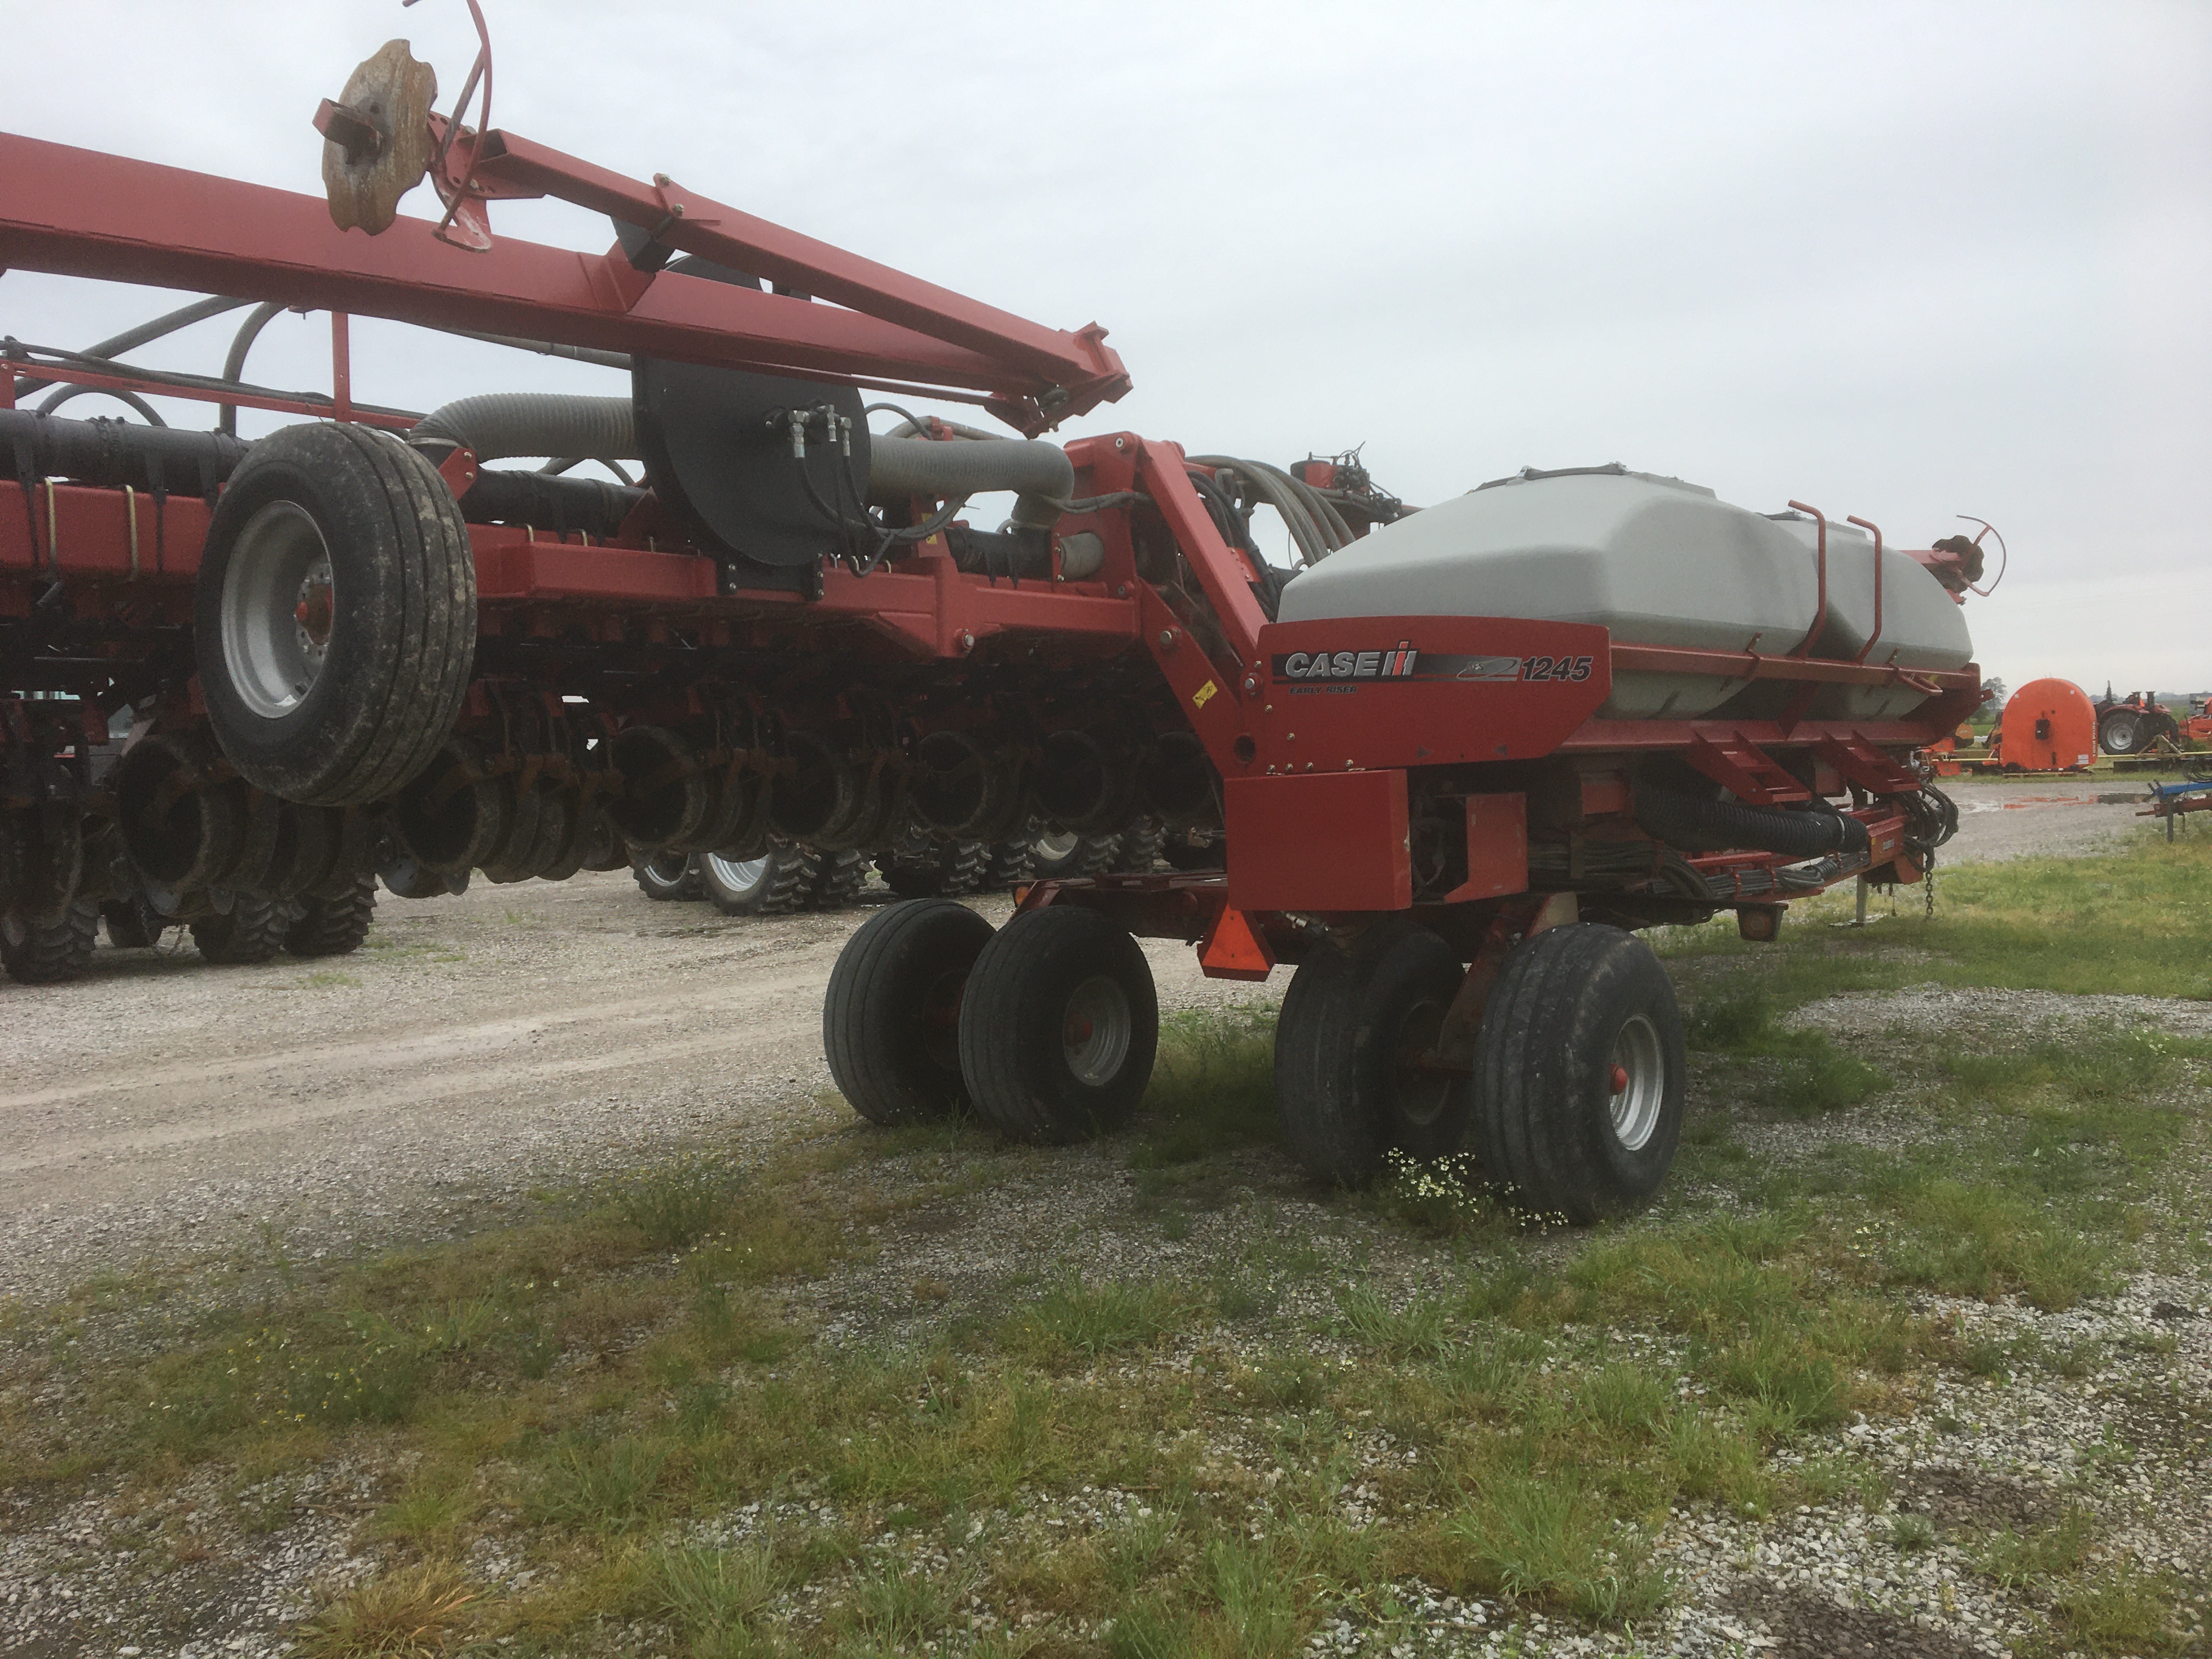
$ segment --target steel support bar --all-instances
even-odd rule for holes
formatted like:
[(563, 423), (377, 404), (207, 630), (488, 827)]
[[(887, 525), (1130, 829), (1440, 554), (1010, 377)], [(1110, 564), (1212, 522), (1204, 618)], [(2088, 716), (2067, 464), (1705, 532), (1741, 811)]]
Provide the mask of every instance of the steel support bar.
[(1932, 692), (1940, 690), (1972, 690), (1978, 684), (1978, 671), (1972, 666), (1958, 671), (1914, 670), (1841, 660), (1776, 656), (1748, 652), (1729, 652), (1616, 643), (1612, 651), (1614, 674), (1630, 672), (1692, 673), (1747, 680), (1784, 680), (1865, 685), (1908, 684)]
[(1020, 398), (1050, 389), (1036, 372), (857, 312), (697, 278), (663, 275), (640, 295), (627, 262), (502, 237), (488, 253), (466, 253), (434, 240), (430, 222), (403, 217), (377, 238), (337, 229), (321, 198), (17, 136), (0, 133), (0, 267), (223, 294), (448, 329), (500, 333), (727, 368), (842, 377), (890, 376)]
[(1076, 332), (1054, 331), (685, 190), (672, 181), (643, 184), (507, 132), (494, 131), (478, 141), (476, 176), (507, 191), (551, 196), (646, 229), (655, 241), (976, 352), (998, 363), (1015, 366), (1039, 378), (1036, 391), (1065, 390), (1069, 399), (1049, 411), (1056, 416), (1079, 414), (1126, 393), (1130, 379), (1097, 325)]

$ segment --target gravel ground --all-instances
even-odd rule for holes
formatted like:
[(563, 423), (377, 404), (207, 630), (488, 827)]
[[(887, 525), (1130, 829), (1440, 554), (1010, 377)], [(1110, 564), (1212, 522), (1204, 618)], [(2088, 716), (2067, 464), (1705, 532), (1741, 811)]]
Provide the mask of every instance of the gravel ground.
[[(775, 920), (725, 919), (702, 903), (652, 903), (617, 873), (501, 887), (479, 883), (458, 900), (382, 899), (370, 948), (337, 962), (210, 968), (176, 934), (159, 951), (100, 950), (89, 980), (52, 989), (1, 985), (11, 1045), (0, 1102), (0, 1294), (43, 1301), (95, 1272), (253, 1244), (272, 1228), (302, 1258), (483, 1225), (532, 1188), (631, 1164), (655, 1148), (708, 1134), (775, 1133), (828, 1085), (817, 1024), (822, 990), (838, 950), (865, 910)], [(2126, 804), (2095, 804), (2088, 784), (1952, 780), (1962, 829), (1945, 854), (1948, 863), (2104, 850), (2140, 826)], [(1147, 942), (1164, 1009), (1280, 997), (1287, 972), (1264, 986), (1204, 980), (1185, 947)], [(996, 921), (1006, 900), (978, 906)]]
[[(257, 1246), (270, 1227), (299, 1258), (468, 1230), (497, 1219), (538, 1184), (565, 1184), (706, 1134), (772, 1136), (824, 1121), (817, 1021), (822, 984), (856, 914), (754, 922), (645, 900), (622, 875), (473, 891), (455, 902), (384, 901), (374, 947), (337, 963), (211, 969), (190, 951), (102, 951), (90, 981), (49, 992), (8, 988), (12, 1062), (0, 1087), (0, 1292), (40, 1301), (95, 1271)], [(1315, 1652), (1434, 1654), (1906, 1655), (1928, 1659), (2011, 1652), (2036, 1618), (1974, 1570), (1954, 1529), (1996, 1516), (2037, 1525), (2081, 1503), (2122, 1523), (2141, 1560), (2204, 1581), (2212, 1557), (2212, 1275), (2172, 1266), (2065, 1315), (1928, 1297), (1922, 1308), (1971, 1335), (2094, 1349), (2095, 1367), (2072, 1377), (2024, 1369), (2002, 1379), (1937, 1378), (1911, 1417), (1856, 1423), (1791, 1455), (1838, 1458), (1884, 1475), (1893, 1495), (1875, 1510), (1847, 1502), (1762, 1520), (1701, 1508), (1675, 1511), (1650, 1544), (1680, 1590), (1662, 1622), (1634, 1633), (1598, 1634), (1408, 1583), (1389, 1622), (1348, 1609), (1314, 1638)], [(221, 1469), (194, 1474), (155, 1507), (135, 1510), (100, 1479), (58, 1510), (21, 1497), (0, 1510), (0, 1653), (212, 1659), (287, 1652), (286, 1626), (332, 1586), (368, 1576), (378, 1559), (359, 1522), (392, 1494), (384, 1476), (336, 1463), (237, 1495)], [(971, 1206), (947, 1204), (902, 1215), (879, 1259), (805, 1289), (788, 1311), (834, 1341), (873, 1341), (956, 1311), (981, 1311), (1012, 1272), (1081, 1243), (1092, 1270), (1107, 1276), (1186, 1275), (1231, 1255), (1255, 1228), (1321, 1232), (1311, 1195), (1273, 1157), (1250, 1153), (1176, 1200), (1195, 1212), (1183, 1237), (1164, 1234), (1106, 1152), (1009, 1152), (983, 1228)], [(1829, 999), (1795, 1018), (1872, 1043), (1888, 1034), (2138, 1018), (2193, 1035), (2212, 1029), (2203, 1004), (1922, 988)], [(2138, 824), (2127, 806), (2039, 799), (2057, 791), (1966, 783), (1954, 861), (2102, 850)], [(1838, 1133), (1892, 1146), (1918, 1133), (1912, 1113), (1874, 1103), (1839, 1121), (1739, 1127), (1786, 1157)], [(1142, 1493), (1060, 1495), (979, 1525), (1054, 1528), (1061, 1538), (1127, 1519)], [(1164, 1007), (1250, 1001), (1283, 988), (1203, 981), (1182, 947), (1151, 945)], [(1354, 1231), (1340, 1247), (1413, 1284), (1439, 1268)], [(1212, 1449), (1225, 1477), (1265, 1489), (1266, 1453), (1231, 1443)], [(529, 1570), (492, 1548), (468, 1565), (478, 1583), (520, 1588)], [(1219, 1331), (1161, 1362), (1217, 1366), (1245, 1339)], [(1926, 1542), (1900, 1548), (1899, 1515), (1928, 1517)], [(1361, 1453), (1370, 1467), (1401, 1454), (1381, 1440)], [(1364, 1487), (1342, 1500), (1358, 1520)]]

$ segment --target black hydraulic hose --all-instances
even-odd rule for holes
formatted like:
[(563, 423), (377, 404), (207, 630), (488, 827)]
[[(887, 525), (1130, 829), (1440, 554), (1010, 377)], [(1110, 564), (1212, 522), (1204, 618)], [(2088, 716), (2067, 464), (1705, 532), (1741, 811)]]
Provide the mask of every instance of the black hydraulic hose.
[(440, 441), (468, 447), (480, 461), (532, 456), (605, 460), (639, 459), (631, 398), (599, 398), (533, 392), (488, 394), (454, 400), (424, 416), (411, 430), (410, 439)]
[(58, 390), (41, 402), (36, 412), (47, 415), (76, 398), (87, 395), (110, 397), (125, 404), (143, 416), (149, 426), (166, 428), (167, 422), (142, 398), (130, 391), (85, 386), (70, 386)]
[(1835, 853), (1863, 854), (1870, 846), (1867, 827), (1856, 818), (1828, 811), (1793, 811), (1730, 801), (1705, 800), (1679, 792), (1638, 784), (1634, 793), (1635, 818), (1644, 832), (1677, 849), (1688, 851), (1759, 850), (1799, 859), (1812, 859)]
[[(108, 358), (173, 332), (199, 321), (244, 307), (252, 302), (243, 298), (214, 297), (201, 300), (148, 321), (85, 349), (78, 356), (94, 358)], [(14, 388), (18, 399), (54, 382), (31, 375), (18, 376)]]
[[(237, 331), (227, 355), (222, 378), (231, 384), (241, 382), (243, 368), (252, 344), (268, 322), (285, 308), (280, 302), (269, 301), (257, 306)], [(227, 435), (236, 435), (237, 404), (226, 403), (220, 405), (217, 429)]]
[(217, 485), (227, 480), (246, 453), (249, 445), (215, 432), (137, 425), (118, 420), (74, 420), (28, 410), (0, 410), (0, 457), (21, 457), (32, 476), (73, 479), (81, 483), (211, 497)]

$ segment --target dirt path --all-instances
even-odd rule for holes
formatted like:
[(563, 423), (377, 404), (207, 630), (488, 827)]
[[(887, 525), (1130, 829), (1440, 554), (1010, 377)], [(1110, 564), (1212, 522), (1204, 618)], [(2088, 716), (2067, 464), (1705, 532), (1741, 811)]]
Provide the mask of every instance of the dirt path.
[[(94, 1272), (152, 1256), (256, 1242), (267, 1226), (304, 1255), (479, 1225), (524, 1192), (623, 1165), (672, 1139), (768, 1129), (829, 1085), (817, 1034), (822, 991), (838, 951), (866, 910), (774, 920), (725, 919), (703, 903), (653, 904), (622, 873), (501, 888), (479, 885), (456, 901), (382, 899), (369, 948), (337, 961), (215, 969), (175, 938), (157, 951), (100, 949), (88, 980), (53, 990), (6, 987), (9, 1060), (0, 1078), (0, 1296), (50, 1297)], [(1164, 1006), (1249, 998), (1255, 988), (1204, 981), (1186, 948), (1151, 946)]]

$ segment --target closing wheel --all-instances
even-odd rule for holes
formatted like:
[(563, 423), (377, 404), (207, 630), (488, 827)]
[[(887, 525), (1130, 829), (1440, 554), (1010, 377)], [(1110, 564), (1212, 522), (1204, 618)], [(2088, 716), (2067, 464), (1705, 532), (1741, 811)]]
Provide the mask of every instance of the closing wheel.
[(1475, 1051), (1474, 1136), (1485, 1171), (1521, 1208), (1583, 1224), (1632, 1212), (1651, 1201), (1663, 1181), (1679, 1143), (1686, 1091), (1683, 1036), (1678, 1005), (1664, 969), (1647, 945), (1630, 933), (1594, 923), (1548, 929), (1518, 946), (1508, 957), (1489, 1000)]
[(948, 899), (923, 899), (890, 905), (872, 916), (848, 940), (830, 975), (823, 1012), (823, 1048), (836, 1085), (856, 1111), (873, 1122), (888, 1125), (918, 1121), (961, 1109), (969, 1099), (961, 1066), (961, 1021), (963, 992), (976, 959), (994, 936), (990, 924), (975, 912)]
[(209, 715), (223, 750), (249, 783), (292, 801), (329, 805), (368, 802), (390, 794), (427, 765), (449, 732), (471, 677), (476, 634), (475, 571), (466, 529), (452, 492), (425, 458), (389, 435), (356, 426), (313, 422), (284, 428), (257, 443), (233, 476), (210, 523), (195, 591), (195, 653)]
[(1287, 1145), (1301, 1164), (1319, 1179), (1346, 1186), (1359, 1186), (1375, 1178), (1391, 1149), (1425, 1161), (1457, 1152), (1464, 1137), (1472, 1094), (1463, 1079), (1423, 1065), (1464, 976), (1455, 954), (1438, 935), (1407, 921), (1376, 923), (1346, 950), (1332, 947), (1316, 953), (1300, 966), (1285, 996), (1278, 1029), (1273, 1066), (1278, 1108)]
[(1055, 906), (1017, 915), (985, 947), (970, 975), (959, 1018), (960, 1065), (976, 1109), (1008, 1135), (1042, 1144), (1066, 1144), (1117, 1128), (1131, 1116), (1151, 1075), (1159, 1037), (1157, 996), (1149, 963), (1133, 937), (1103, 915), (1072, 905)]

